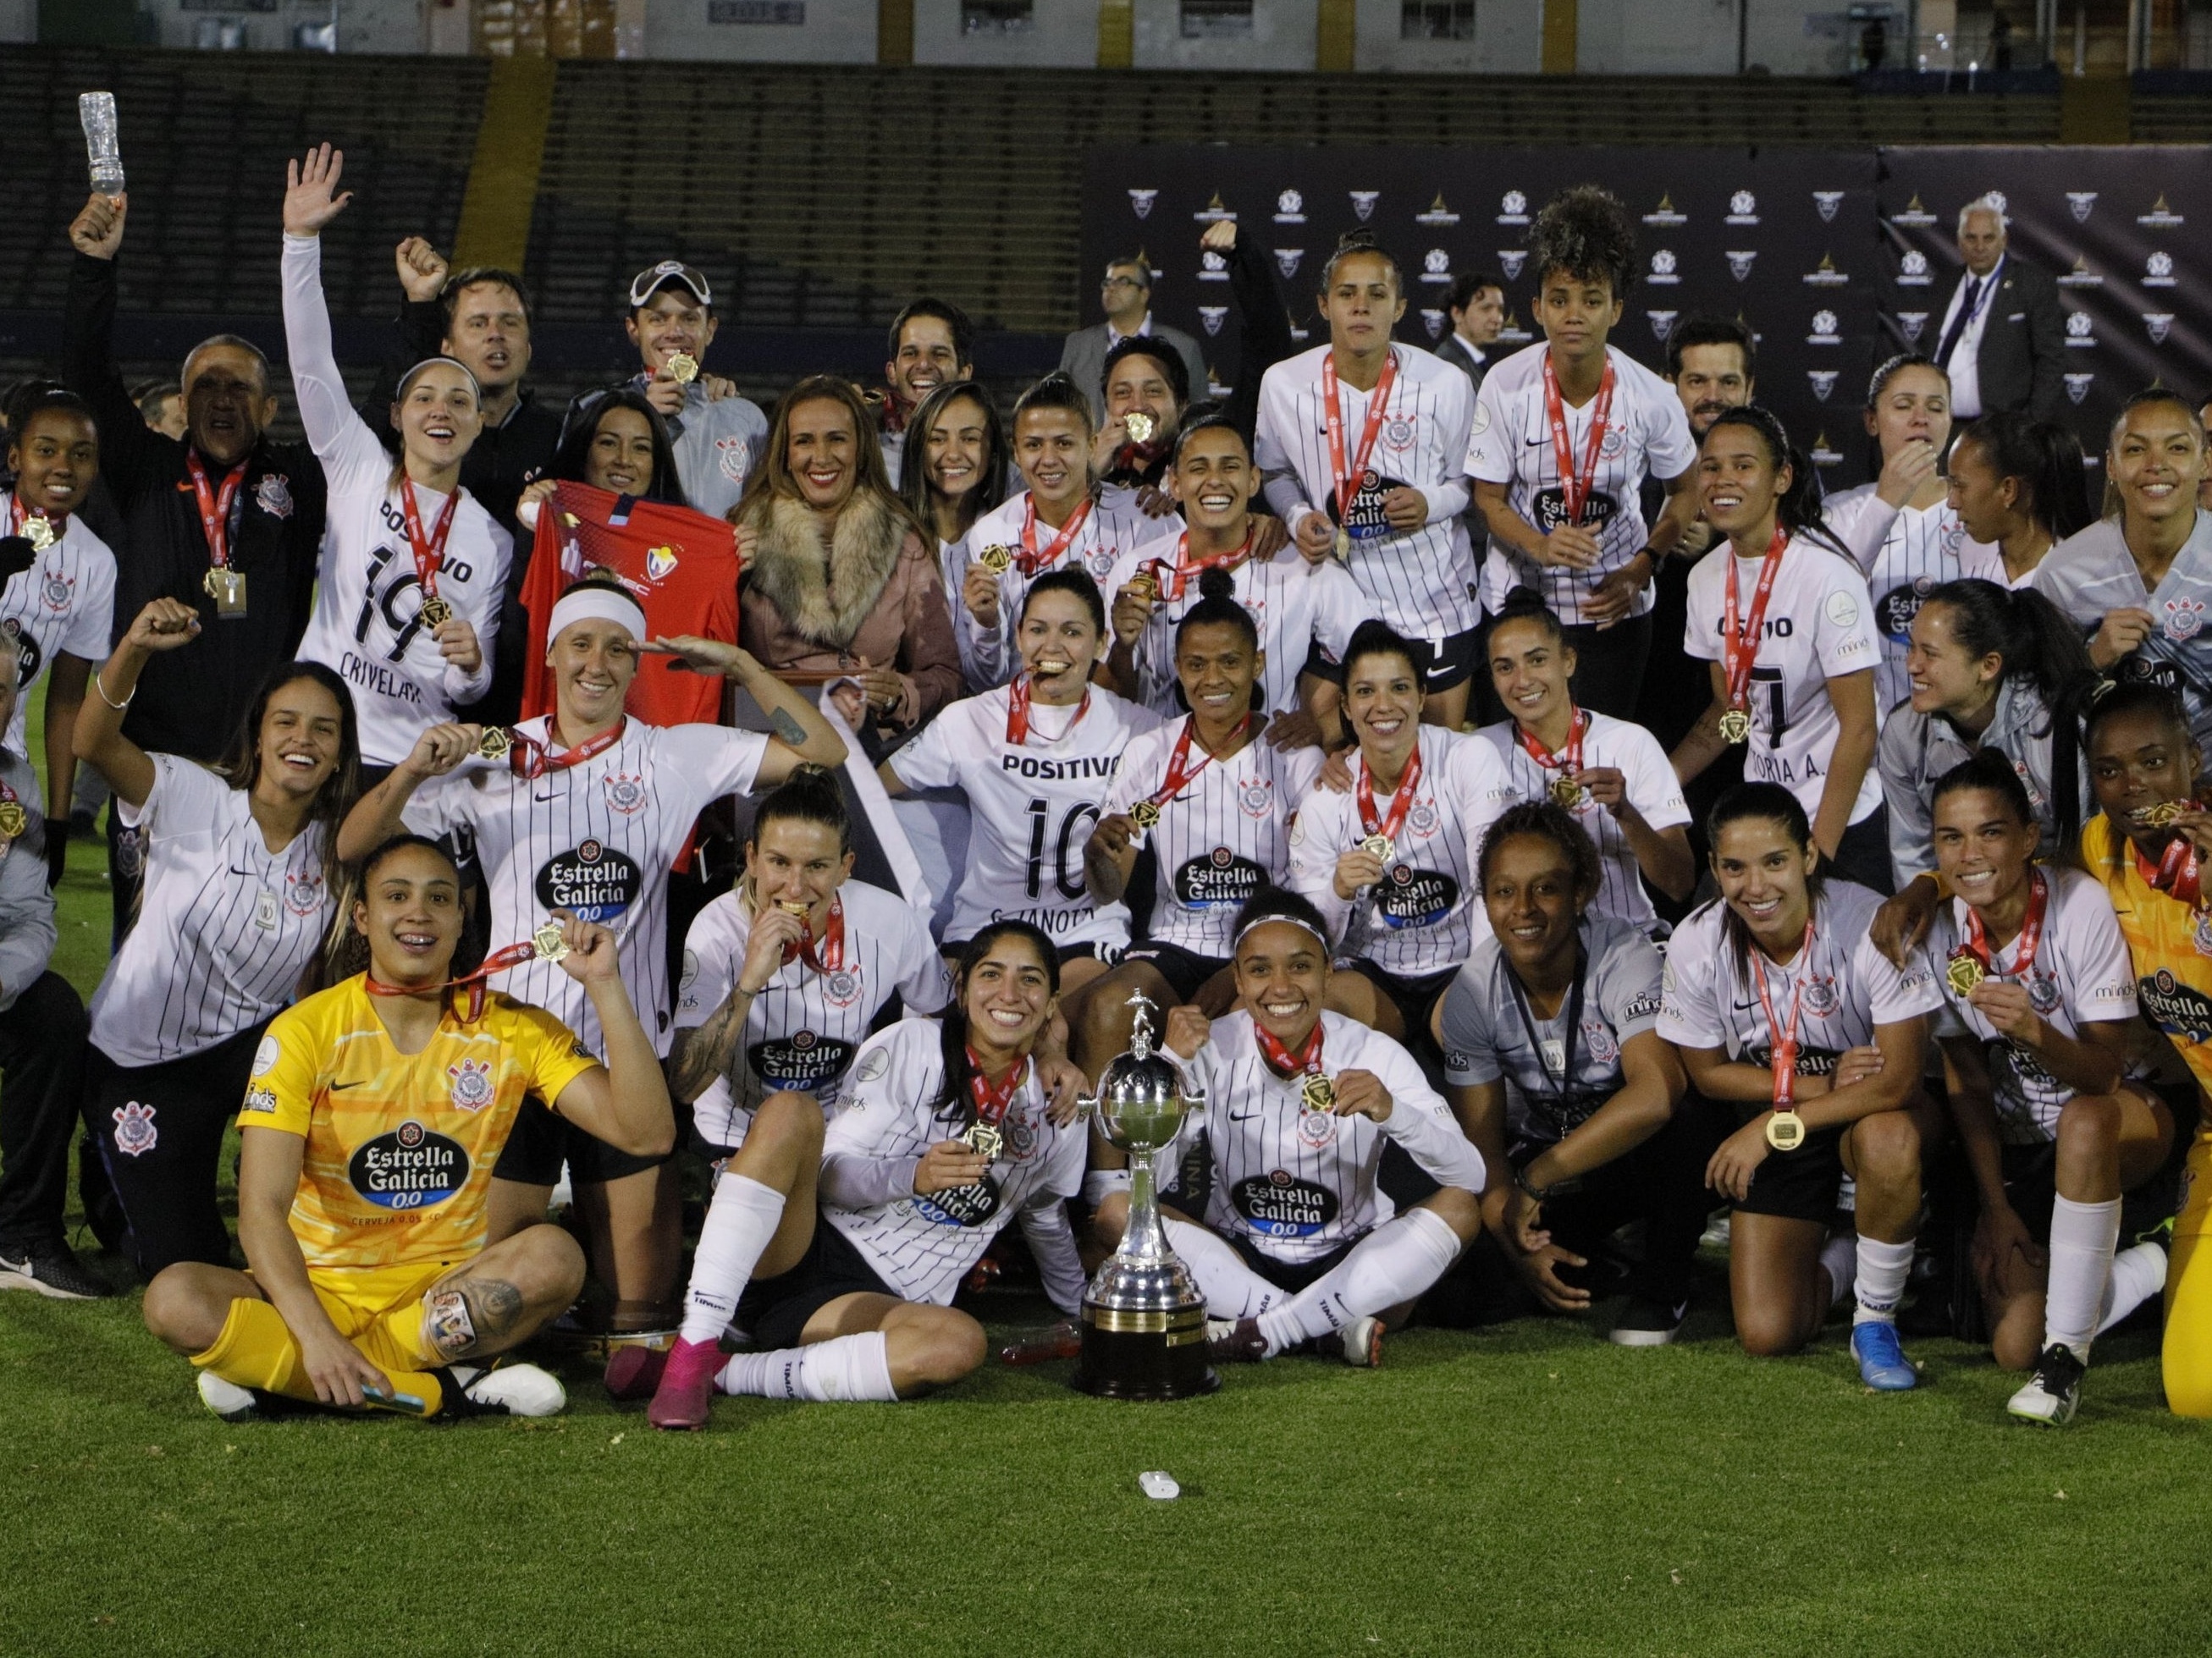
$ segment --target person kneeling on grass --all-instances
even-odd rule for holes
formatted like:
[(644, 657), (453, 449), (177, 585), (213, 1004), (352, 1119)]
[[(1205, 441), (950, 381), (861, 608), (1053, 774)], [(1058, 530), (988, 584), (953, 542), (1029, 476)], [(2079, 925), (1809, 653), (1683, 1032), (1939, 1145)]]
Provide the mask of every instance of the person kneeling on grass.
[[(1410, 1054), (1395, 1041), (1338, 1013), (1324, 1011), (1332, 955), (1322, 916), (1305, 897), (1283, 890), (1261, 889), (1238, 914), (1232, 955), (1238, 1008), (1214, 1022), (1191, 1005), (1170, 1012), (1164, 1045), (1194, 1070), (1208, 1108), (1187, 1118), (1182, 1137), (1156, 1156), (1161, 1171), (1179, 1168), (1190, 1136), (1206, 1137), (1214, 1170), (1204, 1225), (1176, 1218), (1164, 1220), (1170, 1246), (1189, 1266), (1206, 1299), (1213, 1357), (1249, 1363), (1308, 1345), (1360, 1367), (1379, 1364), (1384, 1329), (1405, 1317), (1480, 1229), (1484, 1163)], [(1376, 1181), (1385, 1141), (1395, 1141), (1443, 1189), (1401, 1214)], [(1127, 1172), (1093, 1176), (1100, 1230), (1117, 1237), (1127, 1215)]]
[(982, 1363), (986, 1337), (979, 1321), (949, 1305), (955, 1291), (1008, 1220), (1018, 1217), (1051, 1299), (1066, 1313), (1076, 1312), (1085, 1283), (1063, 1201), (1080, 1187), (1085, 1134), (1054, 1117), (1033, 1054), (1058, 1008), (1058, 951), (1047, 934), (1026, 922), (1002, 921), (981, 928), (962, 953), (953, 1002), (940, 1018), (907, 1018), (868, 1041), (854, 1060), (843, 1109), (824, 1134), (822, 1109), (811, 1096), (781, 1090), (761, 1102), (741, 1145), (720, 1164), (711, 1227), (694, 1262), (692, 1303), (706, 1291), (732, 1298), (757, 1349), (725, 1360), (715, 1340), (682, 1339), (670, 1353), (627, 1347), (609, 1360), (605, 1386), (617, 1400), (653, 1395), (647, 1419), (659, 1429), (704, 1427), (714, 1392), (806, 1400), (894, 1400), (959, 1381)]
[(349, 924), (367, 941), (368, 970), (299, 1003), (273, 1019), (256, 1054), (242, 1108), (238, 1227), (249, 1271), (188, 1261), (169, 1266), (148, 1286), (143, 1315), (151, 1331), (198, 1367), (202, 1400), (226, 1420), (252, 1413), (262, 1393), (337, 1407), (378, 1406), (428, 1417), (495, 1412), (549, 1416), (566, 1403), (559, 1382), (532, 1364), (484, 1368), (570, 1305), (583, 1284), (579, 1246), (558, 1226), (537, 1224), (486, 1248), (488, 1203), (495, 1162), (527, 1094), (608, 1143), (638, 1154), (665, 1154), (674, 1138), (673, 1119), (657, 1054), (623, 987), (613, 933), (569, 916), (541, 929), (534, 945), (586, 989), (605, 1036), (605, 1066), (550, 1013), (484, 988), (484, 979), (523, 955), (513, 945), (460, 980), (448, 976), (464, 923), (459, 878), (451, 859), (430, 841), (406, 835), (390, 840), (367, 858)]

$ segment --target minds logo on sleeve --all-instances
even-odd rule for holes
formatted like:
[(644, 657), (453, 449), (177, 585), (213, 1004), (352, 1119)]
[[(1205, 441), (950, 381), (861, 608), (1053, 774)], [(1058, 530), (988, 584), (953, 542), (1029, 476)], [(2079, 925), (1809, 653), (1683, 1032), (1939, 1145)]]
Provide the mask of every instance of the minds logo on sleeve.
[(581, 919), (603, 925), (611, 924), (635, 902), (642, 887), (640, 867), (623, 852), (594, 838), (586, 838), (574, 849), (556, 854), (541, 867), (535, 882), (535, 894), (544, 908), (569, 909)]
[(381, 1208), (405, 1211), (428, 1209), (449, 1199), (466, 1184), (471, 1167), (467, 1151), (459, 1143), (411, 1120), (362, 1144), (354, 1153), (348, 1165), (348, 1177), (357, 1194)]

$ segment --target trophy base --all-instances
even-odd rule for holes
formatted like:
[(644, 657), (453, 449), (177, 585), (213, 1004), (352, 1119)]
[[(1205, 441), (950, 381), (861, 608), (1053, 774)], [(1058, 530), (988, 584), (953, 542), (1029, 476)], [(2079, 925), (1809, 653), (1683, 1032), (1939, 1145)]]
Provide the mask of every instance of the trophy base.
[(1166, 1400), (1208, 1394), (1219, 1387), (1219, 1378), (1211, 1365), (1203, 1304), (1159, 1310), (1136, 1311), (1104, 1308), (1086, 1301), (1082, 1309), (1081, 1347), (1072, 1385), (1098, 1397), (1137, 1400)]

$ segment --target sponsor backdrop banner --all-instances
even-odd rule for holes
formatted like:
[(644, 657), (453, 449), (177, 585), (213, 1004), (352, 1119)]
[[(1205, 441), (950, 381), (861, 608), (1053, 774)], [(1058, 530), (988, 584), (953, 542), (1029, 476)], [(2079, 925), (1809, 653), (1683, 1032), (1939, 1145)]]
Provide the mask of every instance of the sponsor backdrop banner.
[(1207, 224), (1231, 216), (1271, 252), (1284, 301), (1308, 344), (1322, 338), (1313, 307), (1322, 269), (1340, 234), (1370, 228), (1404, 266), (1410, 291), (1400, 339), (1431, 346), (1449, 330), (1445, 296), (1461, 270), (1493, 271), (1505, 280), (1508, 352), (1536, 339), (1528, 242), (1534, 216), (1556, 191), (1595, 181), (1619, 194), (1638, 224), (1639, 272), (1613, 343), (1663, 373), (1666, 336), (1680, 319), (1705, 313), (1743, 319), (1759, 336), (1758, 392), (1814, 458), (1832, 490), (1870, 476), (1861, 410), (1872, 367), (1912, 341), (1931, 352), (1960, 268), (1952, 236), (1959, 208), (1990, 190), (2006, 197), (2014, 252), (2058, 277), (2069, 319), (2065, 415), (2094, 456), (2117, 403), (2157, 375), (2192, 392), (2212, 385), (2212, 319), (2184, 283), (2212, 266), (2212, 215), (2183, 217), (2212, 183), (2212, 151), (2172, 148), (1899, 148), (1882, 150), (1267, 149), (1152, 146), (1095, 148), (1087, 153), (1083, 234), (1085, 320), (1095, 321), (1097, 276), (1108, 258), (1143, 252), (1155, 272), (1155, 313), (1199, 338), (1218, 380), (1235, 383), (1237, 328), (1224, 272), (1198, 245)]

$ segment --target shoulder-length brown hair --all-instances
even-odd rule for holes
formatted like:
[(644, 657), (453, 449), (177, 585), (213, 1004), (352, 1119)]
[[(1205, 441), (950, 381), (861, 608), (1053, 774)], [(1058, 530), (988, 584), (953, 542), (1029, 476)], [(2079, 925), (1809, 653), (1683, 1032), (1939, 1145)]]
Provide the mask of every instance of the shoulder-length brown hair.
[(732, 521), (759, 523), (778, 498), (803, 501), (805, 498), (791, 471), (788, 458), (791, 421), (796, 408), (810, 401), (830, 401), (842, 405), (848, 413), (854, 434), (854, 497), (868, 493), (930, 549), (935, 546), (933, 533), (911, 512), (892, 486), (882, 458), (873, 415), (857, 387), (839, 375), (815, 374), (799, 380), (776, 403), (762, 463), (754, 471), (738, 505), (731, 512)]

